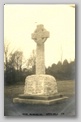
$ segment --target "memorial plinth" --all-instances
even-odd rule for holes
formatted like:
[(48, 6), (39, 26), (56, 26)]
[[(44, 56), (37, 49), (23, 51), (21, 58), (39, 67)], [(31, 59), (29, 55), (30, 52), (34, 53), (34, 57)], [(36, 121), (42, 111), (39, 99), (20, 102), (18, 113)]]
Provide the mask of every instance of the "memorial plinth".
[(14, 98), (13, 101), (15, 103), (20, 103), (35, 104), (52, 104), (58, 101), (66, 99), (68, 97), (61, 96), (63, 95), (58, 94), (57, 84), (56, 80), (53, 76), (49, 75), (47, 75), (45, 74), (44, 53), (44, 44), (47, 39), (48, 37), (49, 39), (49, 32), (45, 30), (43, 25), (38, 25), (37, 28), (32, 35), (32, 39), (35, 41), (37, 46), (36, 51), (36, 75), (33, 75), (26, 77), (25, 82), (24, 90), (24, 94), (19, 95), (18, 98)]
[(56, 80), (54, 79), (55, 78), (49, 75), (44, 75), (40, 74), (42, 75), (36, 75), (28, 76), (26, 79), (25, 83), (24, 94), (29, 95), (43, 95), (41, 96), (46, 95), (46, 96), (49, 95), (55, 95), (53, 94), (57, 93), (57, 87)]

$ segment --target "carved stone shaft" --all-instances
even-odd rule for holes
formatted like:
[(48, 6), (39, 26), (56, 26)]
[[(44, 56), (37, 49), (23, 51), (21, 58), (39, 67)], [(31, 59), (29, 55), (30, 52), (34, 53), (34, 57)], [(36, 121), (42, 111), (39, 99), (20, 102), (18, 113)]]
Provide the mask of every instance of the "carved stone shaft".
[(44, 57), (44, 43), (40, 44), (42, 45), (37, 44), (36, 55), (37, 55), (36, 58), (36, 73), (37, 75), (41, 74), (45, 74), (45, 70)]

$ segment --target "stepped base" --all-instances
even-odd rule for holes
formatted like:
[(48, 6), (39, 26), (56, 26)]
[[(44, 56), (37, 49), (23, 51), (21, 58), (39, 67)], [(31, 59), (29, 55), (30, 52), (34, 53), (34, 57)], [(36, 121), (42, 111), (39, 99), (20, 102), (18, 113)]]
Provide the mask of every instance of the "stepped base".
[(36, 96), (28, 95), (30, 96), (26, 95), (22, 94), (21, 96), (20, 94), (18, 98), (14, 98), (13, 101), (14, 103), (18, 103), (31, 104), (44, 104), (48, 105), (56, 103), (64, 100), (68, 98), (68, 97), (63, 96), (59, 94), (57, 94), (50, 96), (38, 96), (34, 95)]

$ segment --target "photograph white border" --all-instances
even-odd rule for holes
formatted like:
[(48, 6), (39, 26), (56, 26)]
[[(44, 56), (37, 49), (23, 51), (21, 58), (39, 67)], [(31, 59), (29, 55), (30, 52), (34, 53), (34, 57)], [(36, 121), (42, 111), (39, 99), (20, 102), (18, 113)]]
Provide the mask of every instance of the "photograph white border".
[[(81, 31), (81, 22), (80, 24), (81, 20), (81, 1), (79, 0), (67, 0), (69, 1), (63, 0), (4, 0), (0, 1), (0, 121), (3, 122), (15, 121), (15, 122), (19, 121), (21, 122), (21, 121), (25, 122), (30, 121), (40, 121), (38, 122), (44, 121), (48, 122), (49, 121), (65, 122), (65, 121), (67, 122), (69, 120), (74, 121), (72, 122), (79, 121), (77, 122), (81, 121), (81, 110), (80, 112), (81, 104), (81, 96), (80, 98), (81, 93), (81, 89), (80, 85), (81, 87), (80, 75), (81, 69), (80, 71), (81, 63), (81, 53), (80, 55), (81, 49), (81, 33), (80, 35)], [(15, 117), (15, 116), (12, 117), (8, 116), (10, 117), (5, 117), (4, 114), (4, 4), (39, 4), (37, 3), (42, 4), (62, 4), (66, 3), (67, 4), (72, 3), (76, 4), (75, 11), (76, 9), (76, 26), (75, 30), (76, 34), (76, 39), (75, 37), (76, 41), (76, 116), (74, 117), (69, 117), (69, 115), (66, 119), (66, 117), (61, 118), (63, 117), (54, 117), (50, 116), (42, 117), (44, 116), (38, 117), (27, 117), (29, 116), (25, 117), (19, 116)]]

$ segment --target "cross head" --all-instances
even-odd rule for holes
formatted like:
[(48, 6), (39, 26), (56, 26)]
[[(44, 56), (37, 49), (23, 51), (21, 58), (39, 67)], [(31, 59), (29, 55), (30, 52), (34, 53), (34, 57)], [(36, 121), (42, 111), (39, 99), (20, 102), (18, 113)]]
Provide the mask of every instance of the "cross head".
[(41, 44), (45, 42), (48, 37), (49, 39), (49, 32), (45, 30), (47, 29), (44, 29), (44, 26), (41, 24), (42, 25), (37, 25), (37, 27), (35, 31), (34, 32), (33, 34), (32, 32), (32, 38), (37, 44)]

